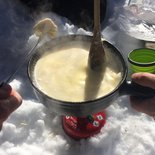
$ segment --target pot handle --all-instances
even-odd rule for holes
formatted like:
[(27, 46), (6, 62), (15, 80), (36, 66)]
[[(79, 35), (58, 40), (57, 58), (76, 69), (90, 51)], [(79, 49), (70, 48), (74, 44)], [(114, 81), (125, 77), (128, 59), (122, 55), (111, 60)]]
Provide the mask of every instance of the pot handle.
[(136, 82), (129, 81), (125, 81), (121, 86), (119, 90), (120, 96), (123, 95), (139, 96), (144, 97), (149, 97), (147, 98), (152, 97), (155, 95), (155, 89), (149, 88), (150, 87), (145, 87), (135, 83)]

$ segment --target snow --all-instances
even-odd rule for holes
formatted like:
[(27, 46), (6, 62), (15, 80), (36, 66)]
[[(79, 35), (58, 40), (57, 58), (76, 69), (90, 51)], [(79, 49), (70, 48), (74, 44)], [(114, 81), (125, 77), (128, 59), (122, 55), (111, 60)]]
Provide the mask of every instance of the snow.
[[(78, 141), (73, 140), (72, 138), (66, 135), (62, 127), (61, 116), (55, 113), (49, 113), (48, 109), (41, 103), (36, 99), (30, 97), (34, 95), (29, 93), (31, 92), (27, 82), (20, 79), (15, 79), (10, 83), (14, 89), (25, 94), (22, 105), (14, 112), (10, 116), (4, 123), (2, 130), (0, 133), (0, 155), (35, 155), (33, 154), (42, 155), (86, 155), (151, 155), (155, 155), (155, 123), (153, 118), (141, 113), (139, 113), (132, 108), (130, 104), (128, 96), (122, 96), (117, 99), (113, 104), (109, 106), (106, 110), (107, 117), (105, 126), (102, 128), (100, 133), (89, 138)], [(64, 34), (71, 34), (75, 33), (80, 34), (91, 34), (91, 32), (88, 32), (81, 28), (78, 29), (74, 26), (67, 23), (62, 28)], [(117, 43), (120, 32), (112, 31), (112, 27), (108, 27), (103, 33), (110, 36), (109, 39), (113, 38), (112, 42), (116, 45), (119, 45)], [(136, 47), (127, 40), (123, 39), (122, 46), (120, 44), (120, 50), (123, 45), (126, 45), (124, 52)], [(32, 37), (31, 35), (30, 39), (35, 39)], [(131, 46), (128, 49), (127, 46)], [(117, 38), (114, 37), (115, 34)]]
[[(155, 155), (155, 124), (154, 119), (144, 114), (136, 112), (130, 105), (129, 101), (127, 96), (122, 96), (117, 99), (113, 104), (106, 109), (107, 116), (106, 125), (102, 128), (100, 133), (89, 138), (76, 141), (66, 135), (62, 127), (61, 117), (55, 113), (49, 113), (47, 109), (39, 101), (35, 100), (24, 100), (21, 106), (14, 112), (10, 116), (7, 120), (3, 125), (3, 129), (0, 133), (0, 155), (35, 155), (33, 154), (42, 155), (73, 155), (71, 154), (92, 155), (96, 154), (105, 155)], [(17, 80), (13, 80), (11, 84), (13, 88), (19, 91), (21, 89), (20, 85), (21, 83)]]

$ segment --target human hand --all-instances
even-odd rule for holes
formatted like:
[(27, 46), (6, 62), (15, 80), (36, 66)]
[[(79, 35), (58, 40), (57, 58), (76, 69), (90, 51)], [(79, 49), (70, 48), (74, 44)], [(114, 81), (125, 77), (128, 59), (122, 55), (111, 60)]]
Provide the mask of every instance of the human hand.
[[(140, 112), (146, 113), (147, 115), (155, 117), (155, 96), (154, 96), (150, 98), (145, 98), (132, 96), (130, 97), (131, 105), (135, 110), (136, 110)], [(154, 89), (155, 89), (155, 75), (150, 73), (134, 73), (131, 77), (132, 81), (140, 85)]]
[(1, 130), (3, 123), (9, 116), (12, 112), (16, 110), (21, 104), (22, 102), (22, 97), (13, 89), (12, 89), (10, 85), (6, 84), (2, 84), (0, 87), (0, 130)]

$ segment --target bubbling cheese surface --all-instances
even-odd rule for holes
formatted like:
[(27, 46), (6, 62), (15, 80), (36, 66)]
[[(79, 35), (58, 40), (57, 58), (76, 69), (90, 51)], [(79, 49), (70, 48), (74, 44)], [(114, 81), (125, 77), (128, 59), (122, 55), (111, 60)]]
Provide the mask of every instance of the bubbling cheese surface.
[(53, 52), (49, 52), (38, 60), (35, 66), (34, 74), (36, 83), (37, 83), (37, 87), (47, 95), (53, 98), (58, 99), (63, 101), (78, 102), (87, 101), (101, 97), (109, 93), (115, 89), (119, 83), (121, 79), (121, 73), (119, 72), (115, 72), (111, 66), (110, 62), (107, 63), (106, 66), (104, 73), (102, 74), (93, 73), (89, 72), (87, 65), (88, 59), (89, 50), (81, 47), (70, 47)]

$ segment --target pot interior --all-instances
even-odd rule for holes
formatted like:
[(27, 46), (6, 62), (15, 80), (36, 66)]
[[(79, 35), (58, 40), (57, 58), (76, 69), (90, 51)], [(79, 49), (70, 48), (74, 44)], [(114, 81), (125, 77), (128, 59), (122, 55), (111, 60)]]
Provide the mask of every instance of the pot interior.
[[(70, 36), (65, 36), (57, 38), (54, 39), (48, 42), (47, 42), (37, 49), (36, 51), (31, 57), (29, 61), (28, 68), (28, 75), (33, 86), (33, 87), (43, 95), (49, 98), (50, 99), (59, 100), (54, 98), (49, 96), (45, 93), (39, 88), (35, 79), (35, 74), (34, 72), (36, 64), (37, 63), (39, 59), (48, 54), (50, 53), (48, 52), (53, 52), (61, 50), (62, 48), (64, 49), (70, 47), (75, 47), (80, 45), (83, 48), (89, 49), (92, 37), (91, 36), (79, 35), (68, 35)], [(114, 90), (113, 90), (107, 94), (101, 97), (99, 97), (99, 99), (101, 98), (103, 99), (117, 91), (126, 78), (127, 74), (127, 69), (126, 64), (122, 55), (115, 47), (106, 41), (103, 41), (104, 49), (105, 47), (106, 57), (107, 57), (109, 62), (112, 62), (112, 67), (116, 72), (120, 72), (121, 74), (121, 80), (120, 80), (118, 85), (116, 86)], [(81, 103), (81, 101), (80, 101), (74, 101), (72, 102)], [(88, 102), (93, 99), (89, 99), (85, 101)], [(62, 102), (64, 101), (62, 100), (60, 99)], [(64, 102), (68, 102), (69, 101), (65, 101)], [(76, 62), (79, 63), (81, 62)]]

